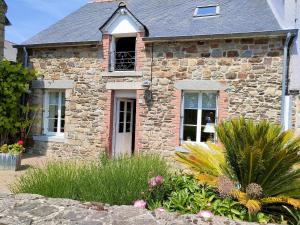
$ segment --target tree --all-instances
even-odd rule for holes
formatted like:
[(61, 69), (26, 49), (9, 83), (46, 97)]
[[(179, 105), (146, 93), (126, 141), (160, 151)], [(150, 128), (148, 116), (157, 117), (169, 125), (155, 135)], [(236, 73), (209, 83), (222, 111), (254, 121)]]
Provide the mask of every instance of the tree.
[(25, 68), (19, 64), (13, 64), (7, 61), (2, 61), (0, 64), (0, 145), (8, 142), (10, 137), (13, 137), (18, 132), (20, 128), (24, 127), (24, 121), (21, 116), (25, 107), (22, 106), (21, 102), (21, 98), (24, 94), (28, 92), (29, 88), (29, 82), (33, 80), (36, 76), (36, 73), (33, 71)]

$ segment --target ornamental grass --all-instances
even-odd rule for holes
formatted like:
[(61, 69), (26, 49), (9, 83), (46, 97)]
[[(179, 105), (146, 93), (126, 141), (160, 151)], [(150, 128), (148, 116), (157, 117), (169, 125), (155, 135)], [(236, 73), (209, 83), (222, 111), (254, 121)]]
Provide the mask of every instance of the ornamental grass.
[(168, 178), (169, 170), (165, 161), (158, 156), (152, 155), (141, 155), (143, 156), (129, 157), (125, 156), (114, 160), (110, 160), (103, 158), (98, 162), (52, 162), (41, 168), (35, 168), (30, 170), (13, 185), (11, 187), (12, 193), (26, 193), (37, 194), (48, 197), (57, 198), (67, 198), (81, 201), (98, 202), (106, 203), (114, 205), (129, 205), (141, 197), (142, 193), (146, 191), (148, 187), (148, 182), (151, 177), (158, 175)]

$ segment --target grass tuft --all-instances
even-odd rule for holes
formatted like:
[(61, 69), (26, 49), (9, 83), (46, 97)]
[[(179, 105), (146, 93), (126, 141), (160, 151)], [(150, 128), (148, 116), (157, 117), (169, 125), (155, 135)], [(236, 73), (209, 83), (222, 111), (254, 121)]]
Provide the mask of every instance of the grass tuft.
[(42, 195), (47, 197), (58, 198), (66, 198), (83, 201), (91, 201), (100, 202), (117, 205), (130, 205), (137, 199), (142, 198), (142, 192), (146, 191), (148, 187), (148, 181), (151, 177), (159, 175), (167, 177), (169, 173), (167, 163), (158, 156), (150, 155), (144, 155), (135, 157), (123, 157), (113, 160), (108, 160), (102, 157), (100, 162), (53, 162), (48, 164), (42, 168), (31, 169), (14, 184), (11, 188), (12, 193), (29, 193)]

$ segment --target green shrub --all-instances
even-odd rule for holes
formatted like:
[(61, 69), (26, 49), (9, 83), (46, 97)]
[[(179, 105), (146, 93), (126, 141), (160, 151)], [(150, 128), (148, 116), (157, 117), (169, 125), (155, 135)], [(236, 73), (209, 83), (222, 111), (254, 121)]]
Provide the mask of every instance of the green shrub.
[(131, 204), (136, 200), (142, 198), (142, 192), (146, 191), (148, 187), (148, 179), (159, 174), (164, 177), (168, 177), (168, 167), (165, 161), (157, 156), (147, 155), (136, 157), (124, 157), (113, 160), (101, 160), (101, 162), (88, 162), (84, 163), (68, 162), (56, 162), (48, 164), (46, 167), (42, 168), (33, 169), (20, 178), (17, 182), (11, 189), (13, 193), (29, 193), (38, 194), (49, 197), (62, 198), (68, 198), (83, 201), (93, 201), (119, 205), (126, 204)]
[(15, 135), (20, 129), (24, 129), (29, 125), (28, 119), (24, 119), (21, 115), (25, 112), (25, 108), (20, 104), (20, 100), (21, 96), (27, 92), (29, 88), (29, 82), (34, 79), (35, 79), (36, 75), (34, 72), (27, 69), (23, 67), (19, 64), (15, 65), (7, 61), (2, 61), (0, 64), (0, 122), (0, 145), (4, 144), (9, 142), (9, 137)]
[(233, 219), (244, 220), (247, 216), (247, 209), (238, 202), (230, 198), (223, 199), (220, 197), (215, 189), (206, 185), (199, 185), (197, 180), (190, 176), (183, 176), (174, 176), (164, 181), (163, 185), (158, 186), (151, 190), (146, 199), (148, 204), (148, 208), (153, 209), (157, 208), (164, 207), (168, 210), (174, 212), (186, 213), (191, 214), (189, 213), (195, 214), (202, 210), (208, 210), (212, 211), (215, 215), (224, 216)]

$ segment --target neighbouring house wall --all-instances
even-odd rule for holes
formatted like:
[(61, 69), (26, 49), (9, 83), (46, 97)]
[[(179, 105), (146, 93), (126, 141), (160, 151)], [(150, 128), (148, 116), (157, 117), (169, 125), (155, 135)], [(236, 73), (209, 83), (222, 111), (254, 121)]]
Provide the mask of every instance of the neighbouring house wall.
[[(300, 1), (296, 0), (268, 0), (270, 6), (280, 25), (285, 29), (300, 29)], [(289, 72), (289, 76), (288, 95), (293, 94), (293, 95), (299, 93), (300, 89), (300, 34), (298, 30), (298, 35), (294, 39), (293, 43), (291, 44), (290, 51)], [(296, 119), (295, 118), (300, 116), (299, 110), (300, 112), (299, 104), (295, 103), (295, 99), (298, 99), (298, 96), (292, 96), (293, 100), (293, 106), (291, 110), (292, 118), (293, 123)], [(297, 125), (296, 128), (297, 133), (300, 133), (300, 125)], [(297, 118), (297, 124), (300, 124)]]
[(6, 16), (5, 16), (7, 9), (7, 7), (5, 3), (1, 0), (0, 1), (0, 60), (4, 59), (3, 58), (4, 50), (5, 32)]
[[(219, 91), (219, 116), (221, 120), (242, 115), (256, 120), (265, 119), (276, 123), (280, 123), (281, 84), (283, 57), (283, 38), (272, 38), (270, 39), (245, 39), (181, 42), (155, 43), (152, 62), (151, 44), (143, 44), (139, 42), (139, 67), (144, 76), (128, 77), (117, 77), (107, 76), (107, 61), (103, 59), (107, 53), (107, 46), (81, 47), (35, 49), (30, 57), (33, 67), (48, 80), (75, 80), (75, 88), (67, 90), (66, 103), (66, 110), (65, 143), (37, 142), (33, 149), (51, 156), (72, 157), (92, 157), (109, 149), (111, 106), (113, 91), (106, 89), (106, 83), (111, 82), (136, 82), (150, 79), (152, 70), (152, 80), (153, 102), (151, 106), (146, 105), (143, 96), (143, 90), (137, 90), (137, 123), (136, 150), (140, 152), (157, 152), (166, 157), (173, 156), (175, 147), (180, 144), (180, 125), (181, 91), (175, 88), (175, 82), (183, 79), (221, 81), (228, 86), (227, 92)], [(40, 111), (33, 133), (38, 135), (42, 133), (42, 111)], [(32, 102), (42, 105), (42, 90), (35, 90), (33, 95)]]

